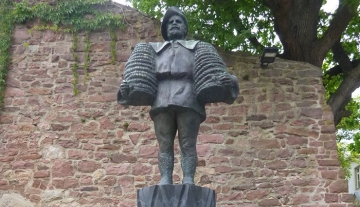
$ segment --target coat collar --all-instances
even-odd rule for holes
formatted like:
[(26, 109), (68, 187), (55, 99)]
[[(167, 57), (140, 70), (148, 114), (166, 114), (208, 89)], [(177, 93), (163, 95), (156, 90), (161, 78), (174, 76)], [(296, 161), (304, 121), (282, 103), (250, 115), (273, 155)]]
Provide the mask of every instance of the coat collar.
[[(176, 40), (175, 43), (178, 43), (184, 47), (190, 50), (193, 50), (199, 42), (200, 41), (192, 40), (187, 40), (189, 41), (183, 40)], [(164, 42), (151, 42), (149, 43), (157, 54), (158, 53), (164, 49), (168, 44), (172, 44), (171, 43), (170, 41), (166, 41)]]

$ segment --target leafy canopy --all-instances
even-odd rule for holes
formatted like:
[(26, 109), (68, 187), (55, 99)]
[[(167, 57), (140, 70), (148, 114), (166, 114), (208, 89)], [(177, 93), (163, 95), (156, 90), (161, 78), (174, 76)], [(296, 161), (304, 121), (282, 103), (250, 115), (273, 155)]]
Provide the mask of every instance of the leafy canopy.
[[(354, 144), (348, 146), (342, 143), (338, 144), (339, 159), (345, 168), (350, 167), (349, 162), (354, 161), (360, 153), (359, 134), (360, 125), (359, 100), (351, 99), (351, 93), (360, 86), (360, 14), (359, 0), (338, 0), (339, 4), (335, 11), (325, 11), (322, 6), (328, 2), (324, 0), (313, 0), (309, 1), (295, 0), (226, 0), (191, 0), (187, 1), (175, 0), (128, 0), (136, 8), (160, 20), (169, 6), (177, 6), (185, 12), (189, 23), (189, 34), (193, 34), (195, 39), (205, 40), (226, 50), (239, 50), (256, 54), (260, 54), (265, 46), (278, 46), (283, 53), (280, 57), (288, 59), (307, 62), (322, 68), (324, 75), (324, 85), (326, 89), (326, 96), (328, 103), (332, 108), (338, 130), (338, 140), (354, 140)], [(350, 154), (345, 152), (350, 150)]]
[(274, 30), (274, 26), (269, 9), (257, 1), (253, 1), (247, 0), (240, 3), (235, 0), (221, 1), (217, 0), (194, 0), (186, 1), (170, 0), (164, 1), (152, 0), (146, 1), (136, 0), (132, 0), (134, 7), (158, 19), (161, 19), (165, 10), (170, 6), (179, 6), (186, 14), (189, 24), (189, 34), (193, 34), (196, 38), (206, 40), (227, 50), (238, 49), (245, 51), (259, 52), (263, 49), (259, 45), (255, 46), (249, 43), (248, 38), (254, 36), (261, 39), (262, 45), (267, 46), (273, 45), (276, 36)]

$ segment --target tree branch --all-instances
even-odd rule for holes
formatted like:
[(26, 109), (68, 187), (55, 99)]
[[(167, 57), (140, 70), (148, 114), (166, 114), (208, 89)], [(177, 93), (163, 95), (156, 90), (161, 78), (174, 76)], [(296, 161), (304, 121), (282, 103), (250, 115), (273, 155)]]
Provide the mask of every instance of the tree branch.
[(264, 47), (258, 40), (254, 35), (250, 35), (252, 36), (248, 38), (248, 39), (253, 46), (257, 49), (261, 51), (265, 48)]
[(359, 6), (359, 1), (354, 1), (354, 4), (346, 3), (345, 4), (345, 0), (339, 0), (339, 6), (327, 30), (321, 39), (319, 39), (317, 46), (322, 48), (321, 49), (321, 53), (326, 53), (331, 46), (337, 41), (340, 39), (341, 35), (345, 30), (351, 20), (356, 14), (357, 7)]
[(344, 76), (343, 80), (338, 88), (334, 94), (332, 94), (328, 101), (328, 103), (331, 107), (334, 115), (334, 122), (336, 126), (346, 114), (345, 112), (344, 114), (345, 108), (345, 107), (349, 102), (351, 99), (351, 94), (356, 88), (360, 87), (360, 63), (359, 65), (353, 68), (349, 71)]
[[(233, 20), (234, 24), (235, 26), (236, 24), (236, 32), (239, 33), (243, 30), (247, 30), (248, 28), (247, 29), (243, 23), (243, 22), (242, 18), (241, 20), (239, 14), (235, 11), (231, 11), (231, 16)], [(251, 34), (251, 36), (247, 38), (254, 47), (258, 50), (263, 50), (264, 48), (264, 47), (258, 40), (255, 36), (256, 35)]]
[[(325, 74), (326, 75), (330, 77), (335, 76), (339, 74), (343, 73), (343, 71), (340, 65), (338, 65), (326, 71)], [(359, 64), (360, 66), (360, 59), (356, 59), (356, 60), (351, 61), (351, 67), (354, 68), (358, 66)]]
[(340, 42), (340, 39), (338, 39), (333, 46), (332, 49), (334, 57), (334, 60), (337, 61), (340, 66), (341, 67), (344, 74), (351, 70), (353, 68), (350, 60), (348, 56), (345, 51)]

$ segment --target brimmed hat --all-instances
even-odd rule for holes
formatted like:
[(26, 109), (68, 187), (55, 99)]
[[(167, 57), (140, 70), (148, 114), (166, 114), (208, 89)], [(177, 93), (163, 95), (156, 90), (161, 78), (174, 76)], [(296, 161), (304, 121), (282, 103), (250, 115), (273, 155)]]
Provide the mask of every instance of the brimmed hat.
[[(184, 13), (177, 7), (173, 6), (171, 7), (169, 7), (169, 8), (166, 12), (163, 18), (162, 24), (161, 25), (161, 29), (162, 37), (167, 41), (169, 40), (167, 34), (167, 30), (166, 26), (168, 21), (173, 15), (177, 15), (181, 17), (184, 21), (186, 25), (187, 29), (188, 27), (188, 23)], [(186, 30), (185, 36), (187, 35), (187, 31)]]

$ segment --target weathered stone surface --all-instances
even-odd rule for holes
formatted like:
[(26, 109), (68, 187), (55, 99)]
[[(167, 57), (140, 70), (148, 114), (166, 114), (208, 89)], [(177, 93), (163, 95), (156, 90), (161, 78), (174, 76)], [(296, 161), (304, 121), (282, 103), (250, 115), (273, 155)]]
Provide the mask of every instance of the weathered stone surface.
[(105, 174), (106, 173), (104, 169), (99, 169), (95, 171), (92, 175), (94, 180), (100, 180)]
[(141, 164), (135, 164), (135, 166), (133, 168), (133, 174), (136, 175), (146, 175), (151, 174), (153, 170), (153, 166), (149, 166)]
[(332, 193), (340, 193), (347, 192), (348, 188), (348, 182), (345, 180), (338, 180), (334, 182), (329, 185), (329, 192)]
[[(78, 96), (73, 95), (74, 74), (71, 68), (76, 62), (71, 50), (73, 35), (49, 30), (27, 32), (35, 24), (29, 21), (27, 26), (17, 25), (13, 34), (12, 58), (7, 77), (4, 104), (0, 114), (0, 195), (23, 195), (25, 200), (36, 206), (113, 206), (132, 207), (136, 205), (136, 189), (158, 183), (160, 178), (157, 164), (158, 146), (149, 112), (150, 106), (126, 108), (116, 103), (116, 94), (126, 62), (137, 42), (161, 42), (159, 23), (129, 8), (108, 5), (106, 9), (125, 15), (129, 25), (123, 30), (116, 31), (116, 64), (111, 64), (111, 39), (108, 31), (99, 31), (90, 33), (91, 52), (87, 80), (83, 69), (86, 40), (85, 33), (78, 33), (78, 47), (75, 53), (78, 57)], [(347, 194), (345, 175), (340, 169), (336, 149), (332, 110), (326, 105), (321, 78), (322, 69), (304, 63), (278, 59), (265, 70), (259, 67), (259, 57), (239, 52), (221, 52), (228, 65), (228, 70), (240, 80), (240, 94), (234, 104), (215, 103), (206, 105), (207, 119), (201, 125), (197, 144), (198, 166), (195, 178), (196, 184), (216, 189), (218, 206), (242, 206), (249, 207), (258, 206), (351, 207), (352, 195)], [(181, 183), (182, 178), (180, 149), (176, 137), (175, 152), (174, 183)], [(56, 0), (31, 0), (31, 3), (48, 2), (56, 4)]]
[(84, 160), (86, 161), (79, 161), (78, 163), (78, 167), (77, 167), (80, 172), (87, 172), (85, 173), (93, 172), (97, 169), (99, 169), (101, 165), (100, 164), (100, 163), (94, 161), (90, 161)]
[(126, 163), (122, 164), (109, 164), (105, 165), (105, 168), (106, 174), (111, 175), (121, 175), (130, 174), (131, 167), (130, 163)]
[(283, 169), (287, 168), (287, 166), (286, 162), (279, 160), (274, 160), (276, 161), (271, 161), (267, 163), (266, 162), (266, 166), (270, 169), (276, 170), (279, 169)]
[(281, 206), (281, 204), (279, 200), (280, 199), (276, 199), (273, 198), (269, 199), (265, 199), (261, 200), (258, 204), (260, 206)]
[(112, 162), (117, 163), (121, 163), (125, 162), (134, 163), (137, 161), (137, 158), (134, 156), (123, 154), (112, 154), (110, 158)]
[(158, 147), (148, 146), (144, 146), (140, 148), (140, 152), (139, 153), (141, 157), (154, 158), (156, 158), (158, 155)]
[(337, 203), (339, 199), (339, 195), (337, 194), (332, 194), (328, 193), (326, 194), (325, 195), (325, 202), (330, 203)]
[(100, 180), (99, 183), (101, 185), (113, 186), (116, 182), (116, 177), (114, 176), (107, 176)]
[(250, 146), (254, 148), (261, 149), (265, 149), (280, 148), (279, 142), (275, 139), (259, 139), (257, 140), (250, 140)]
[(199, 135), (198, 138), (200, 142), (205, 143), (209, 143), (220, 144), (224, 142), (224, 136), (221, 134), (216, 134), (208, 135), (202, 134), (204, 135)]
[(341, 201), (344, 202), (349, 203), (353, 203), (355, 200), (355, 196), (352, 194), (345, 194), (347, 193), (341, 195)]
[(47, 159), (60, 159), (65, 157), (64, 151), (62, 147), (54, 145), (52, 145), (44, 147), (43, 151), (42, 156)]
[(34, 173), (34, 178), (42, 178), (49, 177), (50, 176), (50, 172), (48, 171), (43, 170), (35, 172)]
[(75, 178), (56, 178), (52, 180), (52, 186), (53, 184), (56, 188), (61, 189), (65, 189), (74, 188), (78, 187), (79, 183), (79, 180)]
[(319, 108), (303, 108), (305, 109), (301, 109), (301, 115), (303, 115), (303, 116), (312, 118), (317, 119), (321, 119), (322, 117), (323, 110)]
[(74, 175), (75, 172), (73, 167), (72, 162), (68, 161), (59, 160), (55, 160), (52, 168), (52, 172), (51, 172), (53, 177), (65, 177)]
[(18, 194), (12, 193), (8, 194), (3, 194), (0, 199), (0, 207), (32, 207), (35, 205), (32, 203), (28, 200), (22, 196)]
[(86, 159), (88, 156), (88, 152), (81, 150), (69, 150), (68, 153), (68, 158), (71, 159)]
[(63, 190), (45, 190), (41, 195), (42, 201), (45, 201), (43, 202), (48, 203), (52, 201), (61, 199), (65, 196), (63, 192)]

